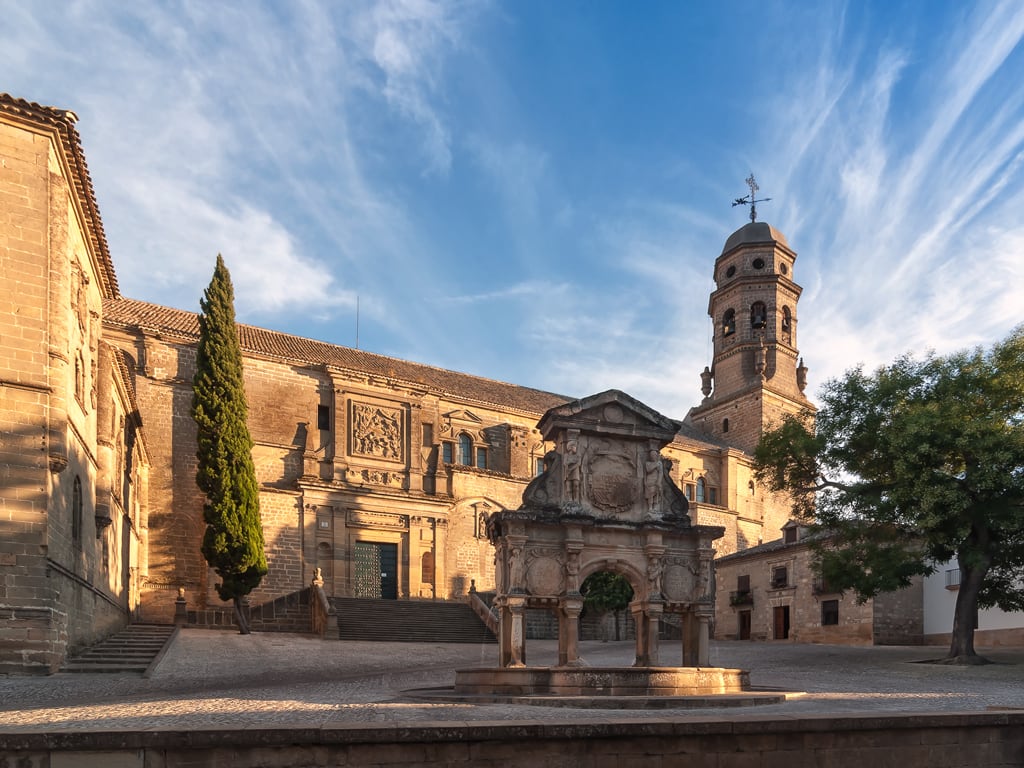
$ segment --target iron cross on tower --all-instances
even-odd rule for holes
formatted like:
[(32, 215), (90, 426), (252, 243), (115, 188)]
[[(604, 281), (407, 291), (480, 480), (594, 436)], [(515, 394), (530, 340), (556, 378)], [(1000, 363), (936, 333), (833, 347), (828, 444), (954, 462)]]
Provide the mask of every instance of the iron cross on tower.
[(734, 207), (738, 205), (750, 205), (750, 220), (752, 223), (756, 221), (756, 203), (770, 201), (772, 198), (765, 198), (757, 199), (756, 194), (759, 190), (759, 188), (752, 173), (745, 181), (750, 189), (750, 194), (741, 198), (735, 199), (732, 205)]

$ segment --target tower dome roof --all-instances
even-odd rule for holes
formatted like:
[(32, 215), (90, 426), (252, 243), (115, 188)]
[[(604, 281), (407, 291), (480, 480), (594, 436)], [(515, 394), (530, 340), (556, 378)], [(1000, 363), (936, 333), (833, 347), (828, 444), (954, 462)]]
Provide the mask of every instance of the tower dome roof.
[(766, 222), (758, 221), (748, 223), (731, 234), (726, 241), (722, 251), (723, 255), (742, 245), (768, 243), (776, 243), (788, 249), (788, 244), (783, 234)]

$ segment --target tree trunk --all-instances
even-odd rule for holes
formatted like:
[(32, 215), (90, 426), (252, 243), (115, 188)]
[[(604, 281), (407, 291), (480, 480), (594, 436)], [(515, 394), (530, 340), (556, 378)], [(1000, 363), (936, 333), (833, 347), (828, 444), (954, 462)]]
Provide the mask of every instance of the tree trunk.
[(978, 606), (978, 598), (991, 561), (989, 557), (984, 558), (982, 564), (970, 565), (963, 556), (958, 555), (958, 563), (960, 570), (960, 582), (956, 602), (949, 653), (944, 661), (951, 664), (987, 664), (987, 660), (977, 655), (974, 646), (974, 635)]
[(235, 597), (233, 600), (234, 613), (239, 629), (239, 633), (245, 635), (250, 634), (251, 631), (248, 619), (243, 610), (240, 597)]

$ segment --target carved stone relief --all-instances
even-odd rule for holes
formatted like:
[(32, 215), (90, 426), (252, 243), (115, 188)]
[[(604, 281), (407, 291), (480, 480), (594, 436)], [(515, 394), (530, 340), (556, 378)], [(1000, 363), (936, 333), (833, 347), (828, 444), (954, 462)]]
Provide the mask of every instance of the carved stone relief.
[(633, 506), (639, 495), (637, 476), (633, 461), (628, 456), (621, 454), (599, 454), (591, 458), (587, 470), (590, 489), (590, 499), (593, 505), (604, 512), (615, 514), (627, 511)]
[(694, 595), (697, 584), (697, 577), (692, 567), (679, 563), (671, 563), (666, 566), (662, 578), (662, 594), (669, 600), (675, 602), (682, 602), (696, 599), (699, 595)]
[(407, 529), (409, 525), (409, 516), (387, 513), (373, 512), (361, 510), (349, 510), (346, 519), (348, 527), (364, 528)]
[(563, 585), (563, 566), (557, 558), (546, 554), (532, 558), (527, 569), (526, 582), (527, 589), (530, 594), (542, 596), (561, 594)]
[(399, 462), (404, 454), (403, 414), (402, 409), (366, 403), (352, 402), (351, 435), (351, 453), (377, 457)]

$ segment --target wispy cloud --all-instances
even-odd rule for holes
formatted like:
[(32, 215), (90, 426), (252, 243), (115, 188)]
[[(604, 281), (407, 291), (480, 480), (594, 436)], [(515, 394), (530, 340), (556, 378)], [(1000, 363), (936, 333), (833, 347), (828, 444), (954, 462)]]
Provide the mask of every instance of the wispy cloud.
[[(860, 3), (803, 6), (749, 11), (750, 24), (780, 23), (799, 45), (780, 46), (775, 35), (716, 41), (675, 39), (693, 24), (665, 24), (632, 42), (621, 35), (623, 10), (612, 4), (581, 18), (556, 5), (435, 2), (431, 0), (123, 3), (89, 0), (61, 4), (0, 0), (0, 61), (5, 91), (76, 110), (120, 280), (127, 296), (194, 308), (220, 251), (236, 282), (240, 312), (251, 322), (346, 342), (358, 295), (363, 347), (576, 395), (616, 386), (677, 417), (699, 399), (699, 372), (709, 360), (707, 304), (713, 260), (740, 218), (728, 209), (722, 174), (754, 170), (773, 203), (761, 211), (800, 254), (794, 277), (803, 286), (798, 339), (815, 384), (857, 362), (880, 363), (907, 349), (959, 347), (1000, 336), (1019, 319), (1024, 289), (1024, 169), (1024, 9), (1013, 0), (886, 15)], [(760, 62), (758, 70), (701, 90), (739, 58)], [(689, 134), (705, 118), (713, 137)]]
[[(816, 100), (793, 102), (808, 111), (804, 121), (816, 126), (778, 160), (794, 169), (788, 176), (787, 197), (800, 201), (799, 210), (786, 209), (788, 236), (805, 255), (797, 266), (809, 278), (799, 312), (810, 321), (802, 326), (801, 344), (813, 369), (830, 378), (861, 361), (874, 366), (910, 349), (947, 351), (1007, 332), (1013, 313), (998, 315), (992, 308), (1019, 305), (1024, 299), (1024, 261), (998, 249), (1019, 247), (1020, 241), (1010, 224), (1012, 206), (1024, 204), (1024, 193), (1007, 187), (1009, 178), (1018, 178), (1024, 139), (1021, 117), (1022, 93), (1013, 70), (1019, 71), (1024, 14), (1018, 3), (977, 10), (927, 62), (926, 80), (939, 86), (925, 90), (920, 67), (909, 73), (907, 52), (898, 45), (837, 47), (821, 59)], [(774, 136), (791, 133), (795, 109), (774, 124)], [(892, 100), (898, 89), (905, 102), (897, 115)], [(853, 83), (850, 74), (857, 69), (867, 72)]]
[(496, 290), (470, 295), (456, 295), (439, 298), (439, 303), (457, 305), (466, 305), (486, 303), (510, 299), (531, 300), (542, 300), (564, 294), (570, 289), (566, 283), (552, 283), (545, 281), (525, 281)]

